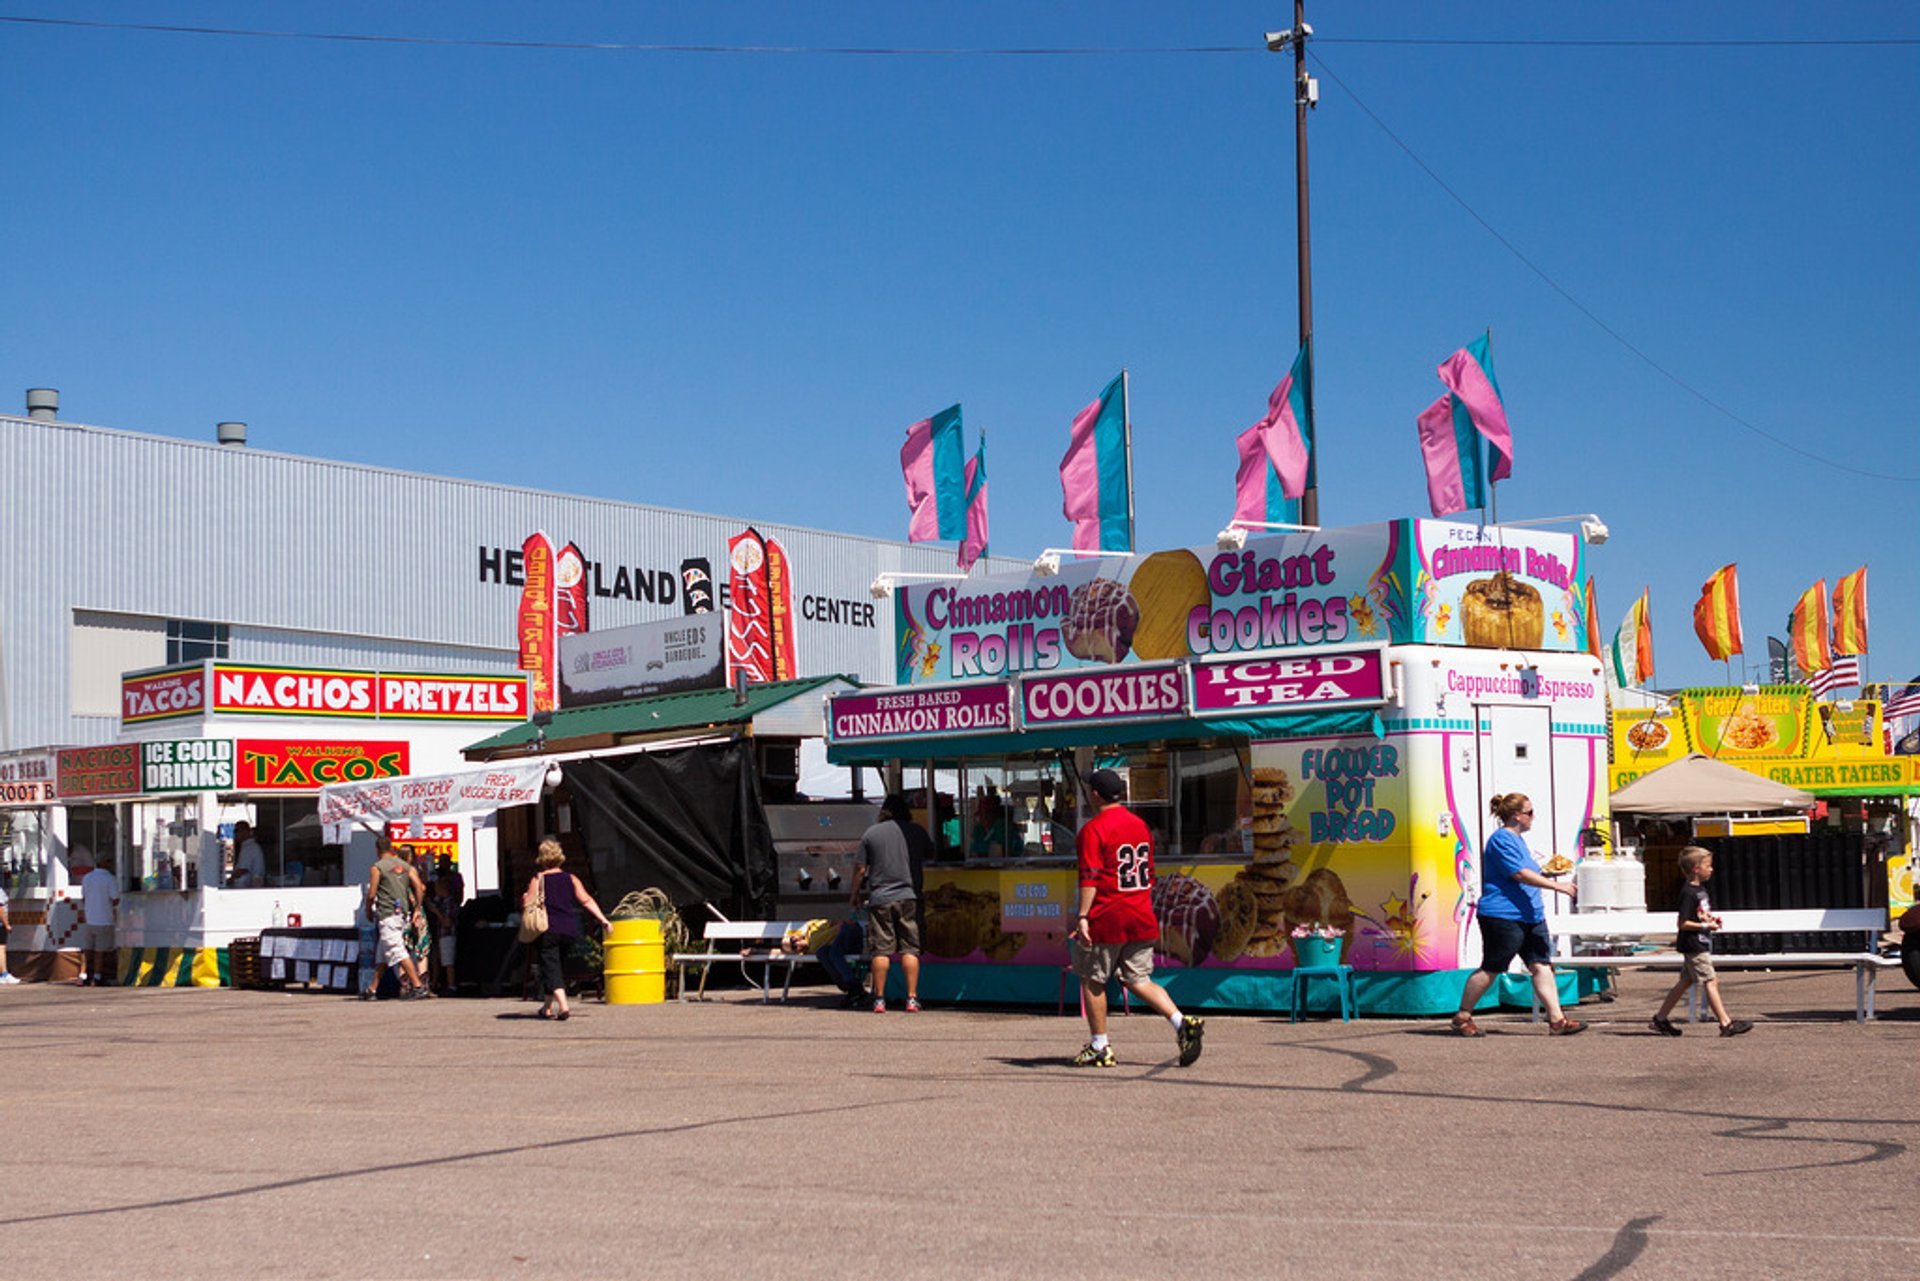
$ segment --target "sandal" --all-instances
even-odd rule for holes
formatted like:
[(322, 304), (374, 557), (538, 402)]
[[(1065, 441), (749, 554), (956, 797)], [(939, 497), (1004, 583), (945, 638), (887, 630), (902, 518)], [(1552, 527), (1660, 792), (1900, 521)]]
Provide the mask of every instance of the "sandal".
[(556, 1017), (558, 1021), (567, 1021), (570, 1017), (571, 1009), (564, 1009), (559, 1011)]
[(1451, 1021), (1450, 1026), (1452, 1031), (1459, 1036), (1472, 1038), (1486, 1035), (1470, 1015), (1456, 1015)]
[(1575, 1019), (1564, 1017), (1559, 1020), (1549, 1024), (1549, 1035), (1569, 1036), (1582, 1032), (1588, 1028), (1586, 1024)]
[(556, 1017), (552, 1010), (548, 1007), (543, 1006), (539, 1012), (538, 1017), (544, 1020), (553, 1021)]

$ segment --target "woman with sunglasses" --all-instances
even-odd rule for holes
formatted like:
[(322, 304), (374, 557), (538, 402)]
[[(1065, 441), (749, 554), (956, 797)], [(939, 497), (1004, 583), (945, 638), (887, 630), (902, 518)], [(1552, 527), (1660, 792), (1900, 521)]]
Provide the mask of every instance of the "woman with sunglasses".
[(1459, 1009), (1451, 1021), (1452, 1030), (1463, 1037), (1483, 1036), (1471, 1013), (1493, 982), (1517, 955), (1531, 972), (1533, 987), (1548, 1015), (1550, 1035), (1573, 1035), (1586, 1029), (1584, 1023), (1563, 1015), (1551, 962), (1552, 942), (1546, 927), (1542, 889), (1575, 896), (1574, 884), (1557, 882), (1543, 875), (1523, 836), (1533, 825), (1534, 809), (1527, 795), (1514, 793), (1494, 796), (1490, 810), (1501, 826), (1488, 837), (1482, 859), (1482, 892), (1477, 907), (1483, 954), (1481, 964), (1466, 981)]

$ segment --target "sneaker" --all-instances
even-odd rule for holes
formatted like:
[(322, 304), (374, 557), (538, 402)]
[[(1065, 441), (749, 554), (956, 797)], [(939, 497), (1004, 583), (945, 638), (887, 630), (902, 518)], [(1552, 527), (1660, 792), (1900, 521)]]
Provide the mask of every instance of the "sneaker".
[(1723, 1037), (1735, 1036), (1751, 1031), (1755, 1024), (1743, 1019), (1733, 1019), (1721, 1027), (1719, 1034)]
[(1204, 1020), (1186, 1015), (1177, 1033), (1177, 1043), (1179, 1051), (1178, 1064), (1183, 1067), (1189, 1066), (1200, 1057), (1203, 1048)]
[(1678, 1037), (1682, 1035), (1682, 1030), (1673, 1024), (1669, 1018), (1662, 1016), (1654, 1016), (1650, 1021), (1649, 1027), (1661, 1036)]
[(1071, 1061), (1071, 1065), (1077, 1068), (1095, 1067), (1100, 1068), (1109, 1068), (1117, 1066), (1117, 1059), (1111, 1045), (1096, 1050), (1089, 1042)]
[(913, 997), (909, 997), (906, 1002), (904, 1008), (906, 1012), (919, 1012), (923, 1009), (917, 998)]
[(888, 1011), (884, 998), (876, 998), (872, 1004), (872, 1012), (878, 1014), (882, 1014)]
[(14, 985), (22, 981), (10, 973), (0, 973), (0, 985)]

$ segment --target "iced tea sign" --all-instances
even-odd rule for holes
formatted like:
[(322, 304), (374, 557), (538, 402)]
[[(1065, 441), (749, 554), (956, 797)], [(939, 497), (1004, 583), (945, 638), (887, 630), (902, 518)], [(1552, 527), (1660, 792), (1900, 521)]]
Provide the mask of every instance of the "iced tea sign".
[(1330, 653), (1303, 652), (1277, 657), (1194, 664), (1192, 671), (1192, 704), (1195, 717), (1255, 715), (1276, 710), (1299, 711), (1384, 704), (1386, 693), (1383, 649)]

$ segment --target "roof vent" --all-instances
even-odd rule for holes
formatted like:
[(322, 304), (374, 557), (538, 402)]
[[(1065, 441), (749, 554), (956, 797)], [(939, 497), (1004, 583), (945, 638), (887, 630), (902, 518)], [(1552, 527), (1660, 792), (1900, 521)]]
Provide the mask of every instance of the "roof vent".
[(26, 390), (26, 408), (28, 418), (37, 421), (54, 421), (58, 420), (59, 400), (59, 393), (57, 389), (42, 388)]
[(216, 427), (216, 438), (220, 445), (238, 448), (245, 448), (247, 441), (247, 424), (243, 422), (219, 422)]

